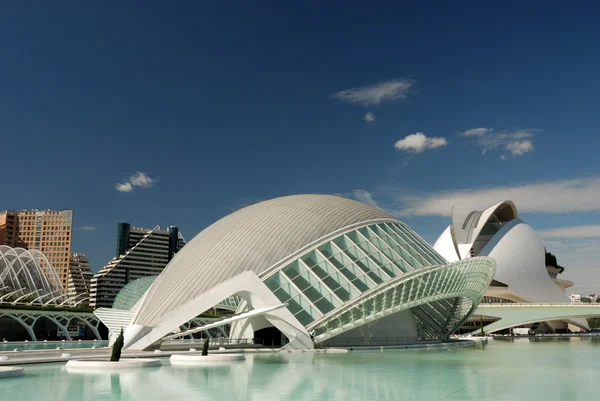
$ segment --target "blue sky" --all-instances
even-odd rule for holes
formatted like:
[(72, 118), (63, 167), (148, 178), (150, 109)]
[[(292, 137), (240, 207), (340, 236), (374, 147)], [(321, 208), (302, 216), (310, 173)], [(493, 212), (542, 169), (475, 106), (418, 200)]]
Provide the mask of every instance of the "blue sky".
[(598, 78), (600, 28), (597, 5), (506, 2), (501, 4), (394, 2), (385, 3), (303, 2), (293, 5), (282, 2), (178, 2), (174, 5), (144, 1), (112, 3), (23, 1), (0, 5), (0, 133), (4, 171), (1, 209), (44, 208), (75, 209), (74, 251), (87, 253), (96, 271), (114, 255), (116, 223), (126, 221), (138, 226), (177, 225), (188, 240), (212, 222), (242, 206), (273, 197), (298, 193), (336, 193), (372, 202), (397, 215), (432, 244), (449, 222), (452, 204), (459, 203), (485, 208), (505, 198), (515, 200), (523, 218), (544, 235), (547, 246), (567, 268), (564, 278), (577, 281), (574, 291), (600, 292), (600, 190)]

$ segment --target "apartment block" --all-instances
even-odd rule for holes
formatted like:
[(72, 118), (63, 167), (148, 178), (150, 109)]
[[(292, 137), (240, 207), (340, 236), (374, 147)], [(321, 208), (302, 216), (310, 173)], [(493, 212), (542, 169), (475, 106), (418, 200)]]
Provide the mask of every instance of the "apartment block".
[(90, 290), (91, 280), (93, 276), (87, 257), (83, 254), (79, 253), (72, 253), (70, 257), (69, 268), (69, 273), (67, 291), (69, 302), (72, 306), (85, 306), (89, 305), (90, 297)]
[(94, 308), (103, 307), (111, 307), (118, 292), (129, 282), (142, 277), (159, 275), (177, 251), (185, 245), (185, 241), (177, 227), (170, 227), (164, 230), (157, 226), (152, 229), (131, 227), (129, 223), (119, 223), (117, 230), (117, 240), (116, 255), (92, 278), (90, 288), (90, 306)]

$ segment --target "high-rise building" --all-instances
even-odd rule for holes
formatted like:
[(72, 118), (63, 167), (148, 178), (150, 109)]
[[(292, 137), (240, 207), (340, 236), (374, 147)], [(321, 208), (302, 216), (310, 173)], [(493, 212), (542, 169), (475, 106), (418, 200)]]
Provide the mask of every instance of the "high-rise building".
[(93, 275), (87, 258), (84, 254), (76, 253), (72, 253), (70, 257), (68, 283), (67, 292), (68, 290), (69, 303), (74, 306), (78, 306), (89, 305), (90, 297), (90, 286)]
[(91, 280), (90, 293), (90, 306), (95, 308), (102, 307), (111, 307), (118, 292), (130, 281), (147, 276), (159, 275), (175, 253), (185, 245), (185, 241), (177, 227), (170, 227), (166, 230), (161, 230), (160, 225), (152, 229), (130, 227), (129, 223), (118, 223), (116, 256), (103, 267)]
[[(64, 287), (67, 288), (72, 235), (73, 210), (23, 210), (21, 211), (8, 211), (0, 212), (0, 245), (7, 245), (13, 247), (20, 247), (30, 250), (38, 250), (43, 253), (48, 261), (55, 269)], [(40, 266), (44, 272), (48, 272), (49, 267), (43, 260)]]
[(5, 211), (0, 214), (0, 245), (5, 245), (15, 248), (17, 245), (18, 238), (17, 221), (17, 217), (16, 212), (10, 211)]

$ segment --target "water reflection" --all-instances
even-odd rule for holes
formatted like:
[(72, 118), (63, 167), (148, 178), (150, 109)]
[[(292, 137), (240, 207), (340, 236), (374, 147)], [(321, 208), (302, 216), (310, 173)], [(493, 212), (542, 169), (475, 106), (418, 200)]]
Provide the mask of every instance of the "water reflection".
[(527, 400), (536, 399), (553, 400), (590, 398), (596, 381), (593, 374), (600, 366), (600, 342), (589, 339), (538, 341), (519, 339), (519, 341), (493, 341), (485, 347), (439, 351), (411, 352), (353, 352), (346, 354), (282, 353), (276, 354), (248, 354), (245, 361), (214, 366), (170, 366), (167, 359), (163, 359), (164, 366), (160, 368), (125, 370), (117, 373), (99, 372), (92, 374), (67, 373), (63, 365), (40, 365), (27, 368), (27, 377), (2, 382), (3, 399), (30, 401), (39, 399), (42, 394), (53, 394), (53, 399), (66, 401), (105, 400), (141, 401), (162, 400), (242, 400), (247, 401), (294, 400), (458, 400)]

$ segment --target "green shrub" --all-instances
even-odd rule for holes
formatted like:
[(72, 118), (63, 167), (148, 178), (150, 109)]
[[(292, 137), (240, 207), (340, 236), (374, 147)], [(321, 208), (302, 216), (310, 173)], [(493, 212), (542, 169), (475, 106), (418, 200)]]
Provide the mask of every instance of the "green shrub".
[(113, 362), (118, 362), (120, 358), (122, 349), (124, 344), (124, 335), (122, 327), (120, 333), (115, 342), (113, 345), (110, 361)]
[(201, 355), (203, 356), (207, 356), (208, 354), (209, 342), (209, 338), (206, 338), (203, 344)]

